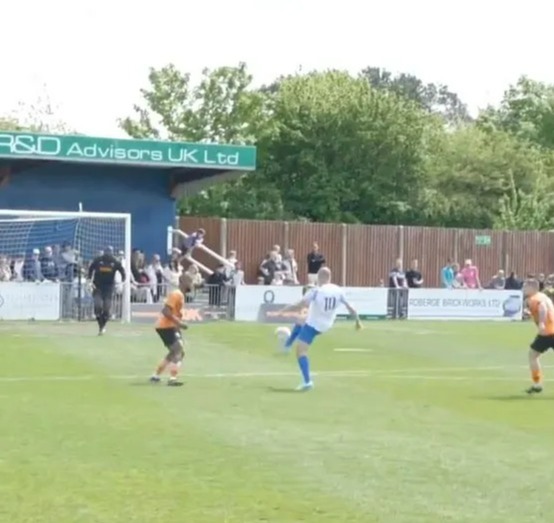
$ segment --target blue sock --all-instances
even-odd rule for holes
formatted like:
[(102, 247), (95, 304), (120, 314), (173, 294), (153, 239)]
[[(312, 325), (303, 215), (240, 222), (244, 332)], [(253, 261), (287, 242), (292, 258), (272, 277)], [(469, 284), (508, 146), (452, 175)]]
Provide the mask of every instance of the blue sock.
[(294, 342), (298, 336), (301, 330), (302, 326), (301, 324), (295, 324), (292, 329), (290, 335), (284, 344), (285, 348), (291, 348)]
[(298, 358), (298, 362), (303, 378), (305, 384), (309, 383), (311, 381), (310, 378), (310, 370), (309, 359), (307, 355), (303, 355)]

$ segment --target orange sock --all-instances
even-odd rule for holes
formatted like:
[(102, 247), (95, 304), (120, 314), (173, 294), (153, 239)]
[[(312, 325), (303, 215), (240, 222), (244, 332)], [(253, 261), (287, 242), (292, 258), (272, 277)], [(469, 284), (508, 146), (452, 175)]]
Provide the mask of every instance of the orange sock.
[(168, 364), (168, 363), (165, 359), (161, 361), (156, 369), (156, 370), (155, 374), (158, 376), (162, 374), (165, 370)]
[(531, 371), (532, 380), (534, 384), (541, 384), (543, 376), (542, 377), (542, 372), (541, 370)]

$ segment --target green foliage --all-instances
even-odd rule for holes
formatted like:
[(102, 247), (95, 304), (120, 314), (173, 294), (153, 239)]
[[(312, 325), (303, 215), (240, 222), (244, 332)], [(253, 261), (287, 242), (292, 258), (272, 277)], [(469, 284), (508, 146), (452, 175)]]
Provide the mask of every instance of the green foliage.
[(178, 203), (181, 213), (255, 219), (304, 219), (318, 221), (433, 225), (440, 226), (520, 228), (550, 228), (550, 186), (554, 176), (554, 87), (523, 78), (507, 91), (500, 107), (486, 109), (474, 123), (459, 97), (442, 84), (425, 83), (411, 74), (394, 75), (383, 69), (368, 67), (356, 77), (340, 71), (311, 72), (280, 77), (270, 85), (256, 88), (244, 63), (237, 66), (205, 70), (198, 84), (192, 84), (190, 75), (171, 65), (150, 71), (148, 88), (142, 91), (144, 105), (135, 107), (135, 116), (121, 121), (122, 129), (135, 138), (153, 137), (189, 141), (212, 141), (256, 144), (258, 148), (258, 171), (234, 181), (215, 185)]

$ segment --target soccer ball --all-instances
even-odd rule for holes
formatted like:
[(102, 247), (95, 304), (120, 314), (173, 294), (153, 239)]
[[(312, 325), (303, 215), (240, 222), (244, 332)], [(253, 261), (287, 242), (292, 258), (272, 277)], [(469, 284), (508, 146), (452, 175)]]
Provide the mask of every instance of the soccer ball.
[(275, 334), (278, 339), (278, 340), (283, 342), (286, 341), (291, 334), (291, 332), (290, 328), (284, 326), (280, 326), (275, 329)]

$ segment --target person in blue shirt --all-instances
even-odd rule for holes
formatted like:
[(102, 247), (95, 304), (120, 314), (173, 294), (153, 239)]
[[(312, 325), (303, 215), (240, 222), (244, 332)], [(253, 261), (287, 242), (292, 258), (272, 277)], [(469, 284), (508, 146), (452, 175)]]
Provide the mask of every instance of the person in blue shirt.
[(455, 272), (454, 272), (452, 260), (449, 259), (446, 264), (441, 271), (441, 283), (443, 287), (448, 288), (453, 288), (455, 281)]

